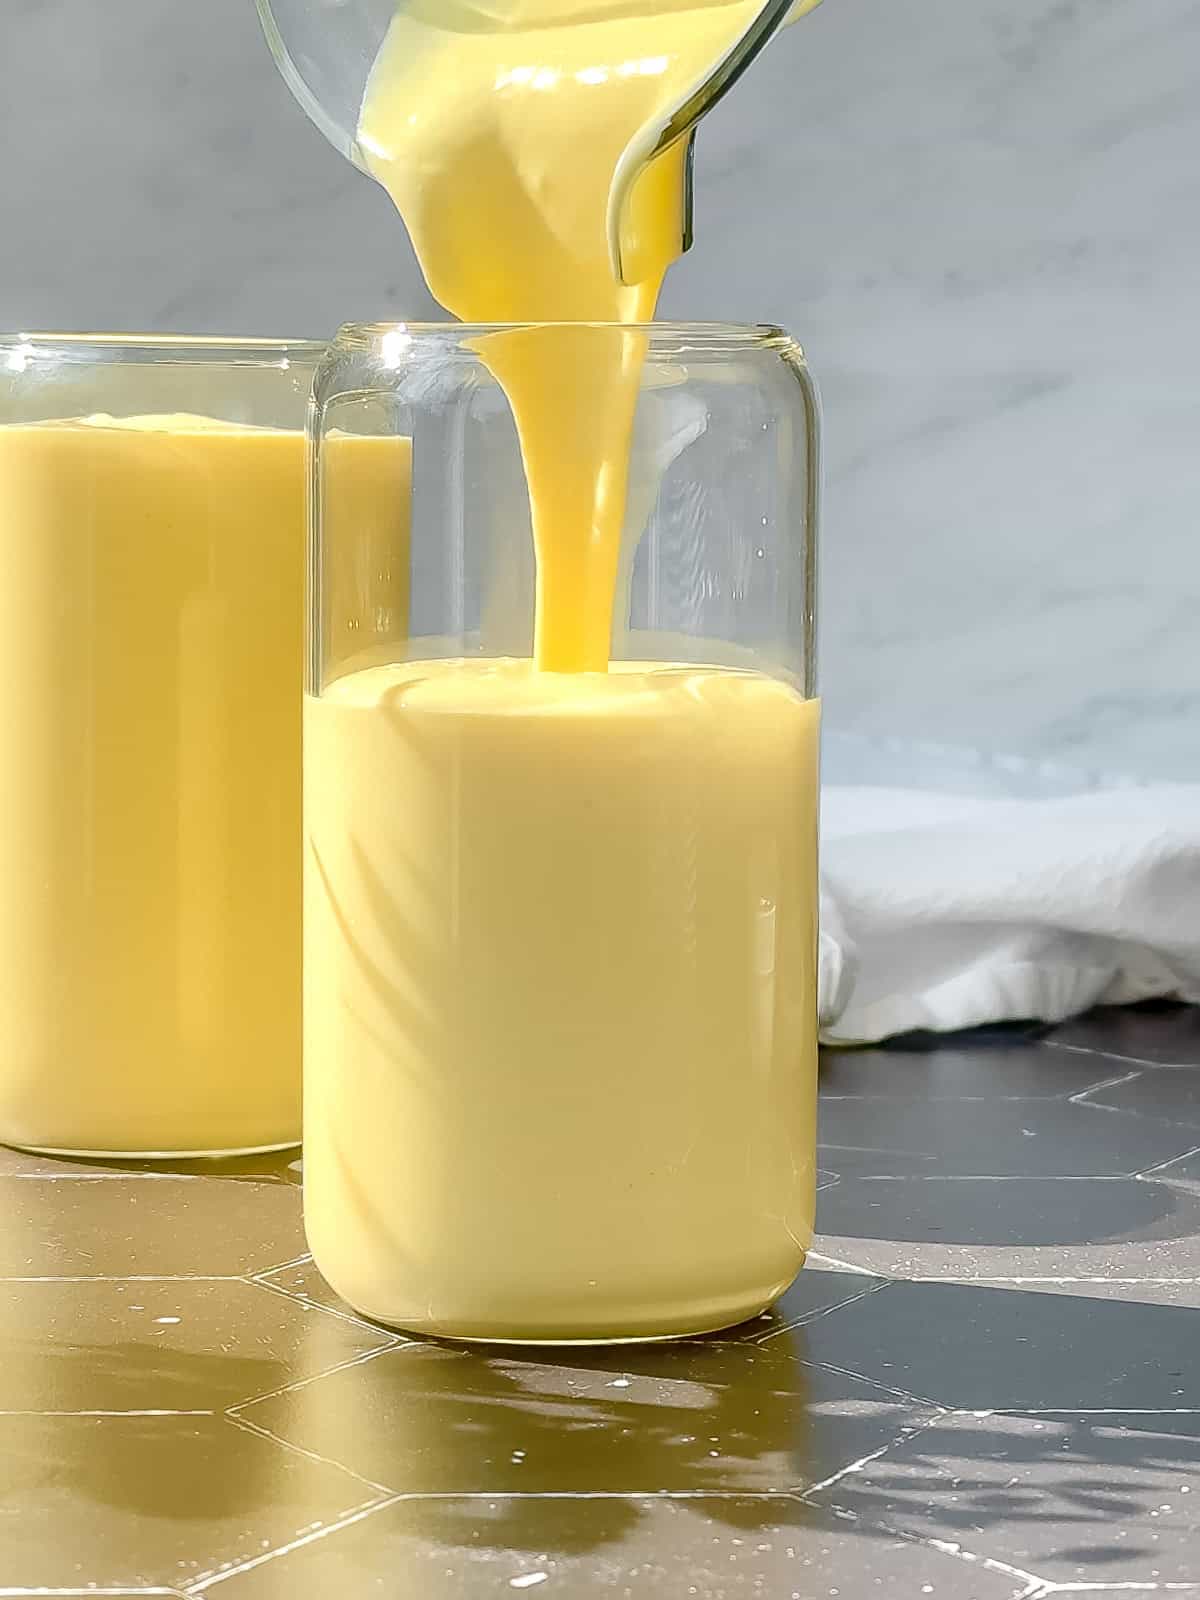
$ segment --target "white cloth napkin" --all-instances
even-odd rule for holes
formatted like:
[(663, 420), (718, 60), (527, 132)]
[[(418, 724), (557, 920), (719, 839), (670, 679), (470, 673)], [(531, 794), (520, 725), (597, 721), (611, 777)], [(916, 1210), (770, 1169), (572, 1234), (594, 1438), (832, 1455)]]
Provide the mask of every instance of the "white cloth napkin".
[(1200, 1002), (1200, 785), (1157, 785), (1018, 797), (833, 783), (823, 793), (821, 989), (822, 1036), (830, 1043), (872, 1042), (913, 1029), (946, 1031), (1007, 1019), (1059, 1020), (1098, 1003), (1121, 1003), (1167, 995)]

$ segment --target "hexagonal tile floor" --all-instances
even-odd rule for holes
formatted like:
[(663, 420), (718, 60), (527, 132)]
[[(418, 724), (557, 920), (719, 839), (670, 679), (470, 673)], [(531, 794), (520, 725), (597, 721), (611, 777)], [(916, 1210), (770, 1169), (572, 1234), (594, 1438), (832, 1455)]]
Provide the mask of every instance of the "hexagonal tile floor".
[(67, 1162), (0, 1152), (0, 1595), (212, 1595), (228, 1600), (470, 1600), (485, 1594), (792, 1600), (928, 1595), (973, 1600), (1200, 1592), (1200, 1011), (1162, 1005), (1094, 1015), (1053, 1031), (1014, 1028), (827, 1056), (822, 1068), (821, 1238), (799, 1282), (769, 1316), (718, 1338), (621, 1351), (475, 1352), (405, 1339), (355, 1316), (324, 1284), (304, 1253), (295, 1155), (156, 1168)]

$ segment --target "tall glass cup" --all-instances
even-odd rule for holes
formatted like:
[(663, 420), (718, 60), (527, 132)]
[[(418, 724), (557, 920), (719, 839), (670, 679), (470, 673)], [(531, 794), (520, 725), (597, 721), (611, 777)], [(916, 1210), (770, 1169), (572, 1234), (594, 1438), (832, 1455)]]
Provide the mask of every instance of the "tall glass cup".
[(0, 973), (0, 1141), (55, 1152), (152, 1157), (287, 1147), (300, 1137), (300, 689), (303, 652), (304, 420), (320, 344), (156, 338), (23, 336), (0, 339)]
[[(815, 392), (798, 347), (778, 329), (657, 324), (634, 330), (593, 325), (572, 329), (580, 363), (636, 340), (636, 408), (621, 540), (603, 580), (614, 594), (607, 670), (541, 670), (550, 569), (545, 527), (536, 546), (516, 424), (493, 372), (536, 361), (539, 341), (565, 338), (563, 328), (375, 327), (345, 328), (316, 376), (305, 748), (305, 1208), (310, 1247), (328, 1281), (358, 1309), (391, 1325), (465, 1339), (555, 1343), (664, 1338), (725, 1327), (763, 1311), (795, 1278), (812, 1234), (815, 1159), (817, 738), (814, 617), (818, 422)], [(346, 452), (373, 443), (394, 449), (399, 502), (389, 531), (365, 520)]]

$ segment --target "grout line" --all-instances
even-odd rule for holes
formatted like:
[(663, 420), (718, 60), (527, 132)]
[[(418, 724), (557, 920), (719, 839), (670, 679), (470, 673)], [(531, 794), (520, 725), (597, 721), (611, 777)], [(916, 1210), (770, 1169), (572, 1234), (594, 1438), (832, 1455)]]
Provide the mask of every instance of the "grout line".
[(1114, 1051), (1105, 1051), (1092, 1047), (1061, 1043), (1054, 1047), (1075, 1054), (1100, 1056), (1111, 1060), (1129, 1064), (1140, 1069), (1154, 1069), (1160, 1067), (1191, 1069), (1195, 1070), (1200, 1063), (1192, 1061), (1173, 1061), (1151, 1060)]
[[(988, 1104), (1001, 1103), (1005, 1104), (1026, 1103), (1037, 1106), (1059, 1104), (1072, 1097), (1064, 1091), (1053, 1095), (1006, 1095), (994, 1094), (960, 1095), (947, 1094), (921, 1095), (921, 1104), (938, 1103)], [(819, 1102), (858, 1102), (864, 1104), (902, 1104), (912, 1106), (913, 1094), (833, 1094), (821, 1093)], [(1078, 1093), (1083, 1093), (1102, 1086), (1097, 1083)], [(1128, 1076), (1139, 1076), (1136, 1072)], [(844, 1149), (854, 1147), (837, 1146)]]
[(334, 1469), (375, 1492), (377, 1496), (386, 1496), (395, 1492), (390, 1486), (371, 1479), (338, 1461), (295, 1443), (248, 1419), (226, 1412), (226, 1418), (232, 1425), (317, 1464)]
[(933, 1399), (900, 1389), (862, 1372), (841, 1366), (832, 1362), (797, 1357), (797, 1364), (810, 1369), (853, 1379), (863, 1383), (885, 1395), (922, 1407), (928, 1407), (943, 1418), (951, 1413), (955, 1408)]
[(884, 1522), (862, 1517), (859, 1513), (831, 1502), (818, 1508), (832, 1512), (839, 1518), (888, 1535), (908, 1544), (938, 1552), (1024, 1582), (1025, 1586), (1017, 1600), (1032, 1600), (1043, 1592), (1047, 1581), (1028, 1571), (994, 1558), (981, 1556), (965, 1549), (956, 1542), (919, 1535)]
[[(873, 1277), (878, 1276), (873, 1270), (830, 1256), (814, 1250), (810, 1250), (805, 1257), (808, 1263), (818, 1262), (829, 1265), (856, 1275), (869, 1276)], [(817, 1238), (821, 1237), (818, 1233)]]
[(1194, 1147), (1168, 1160), (1143, 1169), (1133, 1174), (1136, 1179), (1145, 1179), (1154, 1175), (1166, 1173), (1173, 1166), (1186, 1161), (1200, 1154), (1200, 1143)]
[(238, 1402), (235, 1406), (226, 1409), (225, 1415), (237, 1420), (242, 1409), (295, 1392), (332, 1375), (367, 1363), (396, 1348), (417, 1347), (416, 1342), (397, 1335), (391, 1342), (359, 1354), (323, 1370), (274, 1389)]
[(67, 1410), (46, 1409), (36, 1410), (0, 1410), (0, 1417), (108, 1418), (112, 1419), (131, 1418), (182, 1417), (212, 1417), (222, 1414), (217, 1411), (208, 1409), (132, 1408), (128, 1409), (89, 1409)]
[(1103, 1274), (1084, 1276), (1024, 1276), (980, 1273), (967, 1276), (954, 1274), (921, 1274), (894, 1280), (904, 1282), (970, 1284), (983, 1283), (1068, 1285), (1073, 1284), (1118, 1284), (1136, 1286), (1164, 1286), (1169, 1285), (1186, 1286), (1200, 1284), (1200, 1275), (1188, 1277), (1138, 1277)]
[[(1087, 1088), (1067, 1097), (1067, 1103), (1079, 1104), (1086, 1103), (1085, 1096), (1135, 1080), (1143, 1075), (1142, 1071), (1135, 1070), (1120, 1075), (1112, 1076), (1091, 1085)], [(1116, 1108), (1094, 1106), (1093, 1109), (1104, 1109), (1111, 1110)]]
[(307, 1265), (312, 1262), (312, 1253), (306, 1250), (292, 1259), (262, 1269), (247, 1275), (247, 1281), (256, 1282), (275, 1274), (296, 1267)]
[(1200, 1588), (1200, 1583), (1188, 1581), (1138, 1581), (1057, 1583), (1047, 1580), (1028, 1600), (1038, 1600), (1060, 1594), (1140, 1592), (1194, 1592)]
[(184, 1593), (190, 1597), (201, 1594), (230, 1578), (245, 1573), (364, 1520), (375, 1512), (386, 1508), (404, 1497), (392, 1496), (353, 1509), (330, 1522), (311, 1527), (287, 1543), (224, 1569), (205, 1574), (185, 1587)]
[(0, 1283), (124, 1283), (128, 1282), (145, 1283), (243, 1283), (247, 1281), (241, 1274), (143, 1274), (112, 1273), (69, 1275), (65, 1274), (4, 1276), (0, 1278)]
[[(23, 1181), (80, 1183), (93, 1182), (210, 1182), (214, 1179), (229, 1183), (247, 1183), (291, 1187), (295, 1185), (275, 1174), (227, 1174), (119, 1171), (57, 1172), (0, 1172), (0, 1181), (10, 1179)], [(0, 1588), (0, 1595), (5, 1595), (8, 1591)], [(105, 1593), (98, 1590), (87, 1593)], [(34, 1593), (51, 1593), (43, 1590)]]
[(950, 1183), (965, 1182), (982, 1183), (1067, 1182), (1125, 1182), (1142, 1175), (1138, 1173), (1086, 1173), (1064, 1174), (1030, 1172), (1017, 1174), (958, 1173), (952, 1174), (897, 1173), (856, 1175), (859, 1182), (941, 1182)]
[(905, 1429), (883, 1445), (852, 1462), (801, 1492), (797, 1495), (802, 1501), (810, 1502), (812, 1497), (830, 1488), (847, 1476), (863, 1472), (866, 1467), (882, 1458), (898, 1445), (917, 1437), (935, 1423), (945, 1423), (946, 1417), (934, 1415), (911, 1429)]
[(381, 1348), (400, 1342), (407, 1342), (404, 1336), (342, 1308), (329, 1306), (306, 1295), (292, 1292), (259, 1276), (243, 1280), (249, 1285), (263, 1290), (294, 1305), (335, 1318), (349, 1325), (373, 1334), (386, 1342)]
[[(1084, 1407), (1022, 1407), (1018, 1408), (1006, 1407), (993, 1408), (984, 1415), (1013, 1416), (1165, 1416), (1200, 1416), (1200, 1408), (1191, 1407), (1169, 1408), (1141, 1408), (1129, 1406), (1104, 1408)], [(975, 1416), (982, 1414), (973, 1412), (963, 1414)]]
[(754, 1345), (762, 1346), (790, 1331), (802, 1327), (873, 1295), (888, 1287), (894, 1280), (884, 1276), (860, 1292), (835, 1303), (801, 1315), (789, 1322), (773, 1328), (767, 1332), (744, 1342)]

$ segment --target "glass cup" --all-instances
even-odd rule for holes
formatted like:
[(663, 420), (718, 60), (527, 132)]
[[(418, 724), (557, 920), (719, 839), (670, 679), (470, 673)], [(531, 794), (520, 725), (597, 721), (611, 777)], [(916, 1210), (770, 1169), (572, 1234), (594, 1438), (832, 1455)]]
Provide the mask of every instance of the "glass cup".
[[(305, 1215), (313, 1257), (334, 1288), (364, 1314), (421, 1333), (479, 1340), (588, 1343), (673, 1337), (726, 1327), (764, 1311), (795, 1278), (811, 1237), (815, 1188), (817, 740), (814, 618), (818, 424), (816, 395), (799, 348), (776, 328), (665, 325), (487, 328), (446, 325), (347, 327), (326, 355), (315, 384), (305, 748)], [(592, 565), (607, 622), (599, 669), (550, 670), (546, 607), (571, 608), (557, 562), (580, 528), (533, 527), (517, 424), (495, 373), (560, 371), (565, 348), (578, 369), (631, 380), (632, 443), (618, 546)], [(366, 447), (394, 451), (392, 517), (365, 522), (351, 460)]]
[(320, 344), (159, 338), (23, 336), (0, 339), (0, 960), (6, 991), (0, 1014), (0, 1141), (55, 1153), (148, 1157), (208, 1155), (287, 1147), (300, 1139), (300, 688), (303, 656), (304, 420)]

